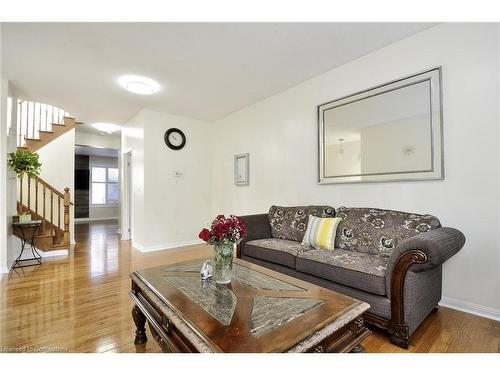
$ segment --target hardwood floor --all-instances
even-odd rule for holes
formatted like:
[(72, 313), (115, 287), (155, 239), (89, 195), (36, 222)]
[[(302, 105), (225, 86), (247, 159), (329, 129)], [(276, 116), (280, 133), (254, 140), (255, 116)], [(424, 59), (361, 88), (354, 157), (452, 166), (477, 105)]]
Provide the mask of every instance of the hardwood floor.
[[(129, 273), (136, 269), (177, 262), (197, 257), (207, 257), (210, 253), (209, 248), (203, 245), (180, 249), (148, 253), (142, 253), (132, 248), (129, 241), (120, 241), (116, 232), (117, 222), (96, 222), (76, 225), (75, 235), (77, 243), (69, 257), (46, 259), (41, 266), (19, 269), (0, 279), (0, 351), (89, 352), (160, 352), (159, 348), (150, 335), (147, 344), (136, 347), (133, 343), (135, 327), (131, 317), (132, 302), (128, 295), (130, 288)], [(500, 352), (500, 322), (483, 318), (441, 307), (438, 312), (431, 315), (417, 331), (408, 351), (399, 348), (391, 344), (383, 332), (375, 331), (363, 343), (368, 352)]]

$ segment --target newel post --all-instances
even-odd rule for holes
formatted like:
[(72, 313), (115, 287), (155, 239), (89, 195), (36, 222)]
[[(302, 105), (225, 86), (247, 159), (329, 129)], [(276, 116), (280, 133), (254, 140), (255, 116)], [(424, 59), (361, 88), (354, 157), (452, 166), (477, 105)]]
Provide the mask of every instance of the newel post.
[(69, 231), (70, 215), (70, 194), (69, 190), (70, 190), (67, 186), (64, 190), (64, 202), (63, 200), (64, 208), (64, 241), (65, 243), (69, 243), (70, 239)]

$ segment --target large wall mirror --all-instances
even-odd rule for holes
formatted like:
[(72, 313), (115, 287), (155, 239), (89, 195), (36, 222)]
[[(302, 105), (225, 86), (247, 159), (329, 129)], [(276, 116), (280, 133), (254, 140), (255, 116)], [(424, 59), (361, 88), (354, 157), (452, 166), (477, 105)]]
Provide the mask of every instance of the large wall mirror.
[(441, 68), (439, 67), (363, 91), (319, 106), (319, 184), (337, 183), (443, 179), (443, 135), (441, 89)]

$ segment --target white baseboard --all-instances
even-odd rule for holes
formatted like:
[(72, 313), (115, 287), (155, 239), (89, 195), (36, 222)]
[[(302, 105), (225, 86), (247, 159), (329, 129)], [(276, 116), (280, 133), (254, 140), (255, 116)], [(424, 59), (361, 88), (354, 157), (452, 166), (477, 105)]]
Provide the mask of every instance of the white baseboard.
[(160, 244), (156, 245), (144, 246), (138, 242), (132, 241), (132, 247), (133, 247), (142, 252), (148, 252), (164, 250), (182, 247), (196, 245), (201, 244), (204, 242), (202, 241), (198, 239), (198, 240), (189, 241), (174, 243)]
[(39, 250), (38, 252), (39, 252), (42, 257), (42, 258), (46, 258), (62, 256), (66, 256), (69, 254), (69, 250), (67, 249), (57, 249), (59, 250), (55, 250), (44, 252)]
[[(37, 252), (39, 253), (42, 258), (49, 258), (53, 257), (66, 256), (70, 253), (68, 249), (61, 249), (50, 251), (44, 251), (37, 248)], [(25, 258), (30, 258), (34, 256), (30, 253), (32, 252), (26, 252), (22, 255), (26, 255), (21, 258), (21, 260)]]
[[(66, 256), (70, 255), (69, 254), (69, 249), (61, 249), (50, 251), (45, 252), (37, 248), (37, 251), (39, 254), (43, 259), (48, 258)], [(24, 256), (19, 260), (27, 259), (33, 257), (33, 254), (26, 252), (25, 256)], [(13, 264), (14, 266), (15, 258), (10, 265), (10, 269), (12, 269)]]
[(442, 306), (457, 310), (487, 318), (495, 320), (500, 322), (500, 310), (465, 301), (447, 297), (443, 297), (439, 303), (440, 306)]
[(117, 217), (106, 217), (102, 218), (75, 218), (74, 220), (75, 224), (80, 223), (85, 223), (97, 221), (117, 220), (120, 219)]

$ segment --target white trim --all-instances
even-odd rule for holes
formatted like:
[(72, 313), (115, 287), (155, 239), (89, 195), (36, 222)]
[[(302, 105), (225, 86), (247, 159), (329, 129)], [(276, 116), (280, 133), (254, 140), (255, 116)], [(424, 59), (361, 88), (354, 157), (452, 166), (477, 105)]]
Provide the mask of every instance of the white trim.
[(145, 246), (141, 244), (134, 241), (132, 241), (132, 247), (142, 252), (150, 252), (170, 249), (188, 246), (198, 245), (203, 243), (203, 241), (199, 240), (188, 241), (175, 243), (171, 243), (155, 245)]
[(500, 310), (485, 306), (453, 298), (446, 297), (442, 297), (441, 302), (440, 300), (439, 305), (464, 312), (483, 317), (495, 320), (500, 322)]
[(48, 251), (46, 252), (39, 250), (38, 251), (42, 257), (42, 258), (46, 258), (62, 256), (68, 256), (69, 252), (69, 250), (67, 249), (60, 249), (58, 250)]
[(0, 274), (7, 273), (9, 273), (9, 269), (5, 266), (1, 266), (0, 270)]
[(118, 217), (106, 217), (102, 218), (75, 218), (74, 221), (76, 223), (84, 223), (96, 221), (114, 220), (118, 220), (120, 218)]
[(133, 206), (132, 199), (132, 148), (121, 155), (121, 169), (120, 171), (122, 174), (120, 190), (121, 210), (121, 230), (122, 240), (132, 240), (132, 212)]
[[(69, 252), (68, 249), (61, 249), (50, 251), (48, 251), (44, 252), (44, 251), (37, 248), (36, 249), (37, 251), (42, 258), (48, 258), (64, 256), (68, 256)], [(19, 260), (27, 259), (32, 257), (32, 253), (26, 253), (22, 255), (27, 255)], [(11, 265), (10, 266), (11, 270), (15, 260), (13, 260)]]

